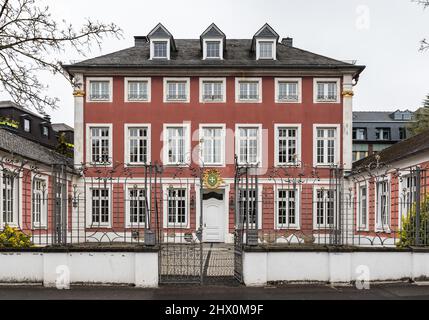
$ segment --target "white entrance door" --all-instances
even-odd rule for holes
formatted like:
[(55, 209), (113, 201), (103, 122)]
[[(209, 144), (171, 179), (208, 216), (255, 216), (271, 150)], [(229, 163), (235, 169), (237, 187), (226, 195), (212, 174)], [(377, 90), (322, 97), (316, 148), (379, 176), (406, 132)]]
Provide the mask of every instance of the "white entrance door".
[(224, 200), (220, 200), (213, 197), (203, 201), (203, 242), (224, 242), (224, 218), (226, 213), (224, 211)]

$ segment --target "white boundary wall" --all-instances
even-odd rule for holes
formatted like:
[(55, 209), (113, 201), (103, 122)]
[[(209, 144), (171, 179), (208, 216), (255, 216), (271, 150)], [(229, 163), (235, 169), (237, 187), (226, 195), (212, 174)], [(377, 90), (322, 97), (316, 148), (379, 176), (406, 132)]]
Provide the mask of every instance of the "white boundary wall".
[(158, 252), (42, 252), (38, 253), (34, 252), (0, 252), (0, 283), (42, 283), (47, 287), (56, 287), (58, 281), (61, 283), (68, 283), (68, 279), (71, 284), (123, 284), (134, 285), (137, 287), (158, 287)]
[(270, 252), (244, 252), (243, 265), (243, 271), (244, 283), (248, 286), (263, 286), (270, 282), (282, 281), (287, 282), (305, 282), (348, 283), (358, 280), (369, 279), (369, 281), (391, 281), (409, 279), (429, 278), (429, 252), (425, 253), (402, 251), (357, 251), (353, 252), (281, 251), (274, 251)]

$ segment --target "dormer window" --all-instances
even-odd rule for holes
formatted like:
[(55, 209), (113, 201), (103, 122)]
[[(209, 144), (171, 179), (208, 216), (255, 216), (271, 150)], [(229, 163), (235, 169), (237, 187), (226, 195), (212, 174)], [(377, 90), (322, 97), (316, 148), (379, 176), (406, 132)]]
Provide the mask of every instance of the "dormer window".
[(158, 58), (167, 59), (168, 57), (167, 53), (168, 41), (154, 41), (153, 44), (153, 58)]
[(277, 44), (279, 36), (272, 27), (266, 24), (254, 35), (252, 42), (252, 46), (251, 50), (256, 53), (256, 60), (261, 60), (265, 59), (272, 60), (276, 60), (276, 56)]
[(24, 131), (26, 132), (30, 132), (31, 130), (31, 123), (29, 119), (24, 119)]
[(163, 59), (170, 60), (170, 51), (176, 51), (175, 41), (172, 35), (163, 25), (159, 23), (147, 36), (150, 42), (150, 59)]
[(219, 59), (221, 55), (220, 54), (221, 41), (206, 41), (206, 58)]
[(49, 137), (49, 128), (47, 126), (43, 126), (42, 129), (42, 135), (45, 137)]
[(215, 59), (221, 60), (224, 58), (223, 55), (226, 45), (226, 36), (215, 24), (211, 24), (203, 33), (200, 37), (201, 48), (203, 55), (203, 60), (217, 60)]
[(262, 59), (273, 59), (273, 49), (274, 43), (270, 41), (259, 41), (259, 58)]

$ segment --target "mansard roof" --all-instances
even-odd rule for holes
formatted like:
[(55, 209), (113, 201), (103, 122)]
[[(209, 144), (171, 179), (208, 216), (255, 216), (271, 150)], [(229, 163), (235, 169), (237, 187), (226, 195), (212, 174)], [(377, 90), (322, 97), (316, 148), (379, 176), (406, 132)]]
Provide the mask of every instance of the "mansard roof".
[(408, 158), (415, 155), (429, 152), (429, 130), (414, 136), (406, 140), (401, 141), (381, 151), (366, 158), (362, 159), (358, 161), (353, 164), (353, 169), (357, 172), (360, 170), (364, 170), (368, 168), (373, 168), (376, 163), (385, 164), (390, 164), (397, 161)]
[(177, 51), (171, 54), (170, 60), (149, 60), (150, 54), (150, 43), (145, 43), (129, 48), (84, 61), (71, 65), (64, 65), (64, 68), (70, 72), (86, 72), (90, 69), (111, 68), (137, 69), (168, 68), (217, 68), (221, 69), (230, 68), (238, 69), (243, 68), (288, 69), (298, 70), (303, 69), (345, 69), (355, 71), (357, 75), (364, 70), (365, 66), (360, 66), (330, 58), (294, 47), (288, 46), (281, 43), (277, 44), (277, 60), (256, 60), (254, 55), (250, 51), (252, 39), (226, 39), (224, 60), (203, 60), (202, 57), (200, 39), (176, 39)]

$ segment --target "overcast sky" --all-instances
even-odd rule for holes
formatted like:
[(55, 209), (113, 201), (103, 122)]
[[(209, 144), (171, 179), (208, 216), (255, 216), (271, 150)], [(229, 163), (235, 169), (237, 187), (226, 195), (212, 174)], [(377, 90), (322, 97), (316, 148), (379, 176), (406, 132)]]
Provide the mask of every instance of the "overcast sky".
[[(113, 1), (109, 0), (37, 0), (48, 4), (54, 17), (58, 19), (65, 19), (78, 27), (87, 17), (104, 22), (116, 22), (124, 31), (124, 38), (120, 40), (114, 39), (106, 39), (101, 52), (96, 48), (88, 54), (88, 58), (133, 46), (133, 35), (146, 35), (158, 22), (162, 22), (175, 38), (198, 38), (211, 22), (216, 23), (228, 38), (250, 38), (266, 21), (283, 37), (294, 37), (294, 46), (341, 60), (357, 60), (358, 64), (362, 64), (367, 66), (355, 91), (354, 110), (378, 110), (415, 109), (420, 106), (423, 99), (429, 92), (429, 52), (419, 52), (419, 41), (425, 37), (429, 38), (429, 12), (410, 0), (373, 0), (369, 1), (341, 0), (221, 0), (214, 1), (202, 0), (160, 0), (156, 1), (136, 0)], [(59, 77), (41, 75), (50, 85), (49, 93), (60, 98), (61, 108), (51, 113), (55, 122), (64, 122), (73, 126), (73, 103), (72, 90), (67, 81)], [(62, 58), (62, 62), (85, 59), (72, 53), (65, 53)], [(0, 98), (6, 98), (4, 94), (0, 93)]]

